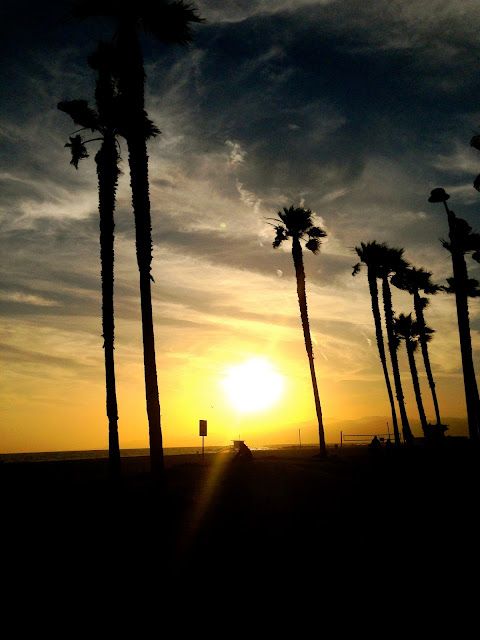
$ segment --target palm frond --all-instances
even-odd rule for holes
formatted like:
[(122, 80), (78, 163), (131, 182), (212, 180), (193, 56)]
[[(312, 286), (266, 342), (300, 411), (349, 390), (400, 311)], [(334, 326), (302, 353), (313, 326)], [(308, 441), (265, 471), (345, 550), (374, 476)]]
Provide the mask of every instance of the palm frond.
[[(425, 325), (423, 328), (424, 337), (426, 342), (430, 342), (432, 339), (435, 332), (435, 330)], [(418, 328), (418, 332), (420, 332), (420, 328)]]
[(277, 225), (276, 227), (275, 225), (276, 236), (272, 244), (273, 248), (278, 248), (287, 238), (286, 229), (282, 226), (281, 225)]
[(352, 267), (352, 276), (355, 276), (359, 273), (361, 269), (361, 262), (357, 263)]
[(192, 25), (205, 22), (196, 12), (195, 8), (181, 0), (177, 0), (170, 3), (157, 1), (142, 2), (142, 8), (141, 23), (145, 31), (166, 44), (177, 44), (184, 46), (193, 41), (193, 36)]
[(144, 135), (146, 140), (153, 138), (162, 133), (158, 128), (153, 122), (153, 121), (146, 117), (146, 111), (145, 113), (145, 119), (143, 124), (144, 128)]
[(376, 269), (380, 266), (388, 246), (385, 242), (380, 243), (375, 240), (365, 243), (361, 241), (360, 246), (355, 247), (356, 252), (361, 261), (368, 266)]
[(69, 6), (69, 11), (65, 17), (65, 21), (77, 20), (82, 21), (94, 17), (117, 17), (119, 10), (119, 6), (123, 4), (122, 2), (116, 2), (113, 0), (79, 0), (75, 2), (69, 2), (65, 3)]
[[(476, 279), (472, 278), (468, 278), (466, 285), (466, 290), (467, 296), (473, 298), (480, 297), (480, 282)], [(457, 289), (455, 280), (454, 276), (447, 279), (447, 285), (442, 287), (442, 290), (449, 294), (455, 294)]]
[(414, 344), (418, 337), (418, 326), (415, 321), (412, 320), (412, 315), (411, 313), (407, 315), (401, 313), (399, 316), (394, 318), (393, 323), (394, 334), (397, 341), (404, 340)]
[(74, 100), (70, 101), (62, 101), (58, 103), (57, 108), (66, 113), (71, 117), (75, 124), (87, 129), (91, 129), (92, 131), (99, 130), (100, 126), (98, 113), (88, 105), (88, 101), (84, 100)]
[(431, 302), (427, 299), (429, 298), (421, 297), (420, 300), (420, 306), (422, 310), (425, 310), (426, 308), (430, 303)]
[(322, 229), (318, 227), (314, 226), (307, 231), (307, 235), (311, 238), (322, 238), (327, 237), (327, 233)]
[(454, 246), (464, 254), (472, 253), (476, 261), (480, 255), (480, 234), (474, 231), (467, 221), (456, 216), (454, 226), (454, 235), (450, 234), (450, 238), (449, 241), (441, 240), (441, 245), (451, 253)]
[(399, 347), (401, 340), (399, 336), (395, 334), (391, 337), (392, 347), (397, 351)]
[(474, 148), (478, 150), (480, 150), (480, 135), (477, 134), (471, 138), (470, 145)]
[(450, 252), (451, 252), (451, 245), (450, 241), (443, 239), (441, 237), (440, 242), (442, 246), (442, 247)]
[(70, 142), (65, 144), (65, 147), (70, 148), (72, 157), (70, 163), (78, 170), (78, 164), (81, 159), (88, 158), (89, 156), (83, 140), (81, 136), (77, 134), (77, 136), (69, 138)]
[(305, 245), (305, 247), (313, 253), (316, 254), (319, 252), (320, 248), (320, 244), (321, 244), (318, 238), (310, 238)]
[(454, 277), (446, 278), (447, 284), (448, 285), (444, 285), (441, 287), (442, 291), (448, 294), (454, 294), (455, 292)]
[(137, 0), (133, 2), (129, 0), (78, 0), (74, 2), (68, 2), (69, 10), (63, 21), (68, 22), (73, 20), (84, 21), (90, 18), (106, 17), (111, 18), (118, 22), (125, 22), (142, 27), (145, 32), (150, 34), (166, 44), (177, 44), (184, 46), (193, 41), (193, 34), (192, 25), (204, 22), (194, 7), (180, 0), (169, 2), (165, 0)]
[(422, 291), (429, 295), (433, 295), (438, 292), (439, 288), (436, 284), (431, 281), (432, 273), (420, 268), (410, 267), (398, 271), (391, 277), (391, 283), (396, 287), (402, 290), (408, 291), (412, 296), (415, 292)]

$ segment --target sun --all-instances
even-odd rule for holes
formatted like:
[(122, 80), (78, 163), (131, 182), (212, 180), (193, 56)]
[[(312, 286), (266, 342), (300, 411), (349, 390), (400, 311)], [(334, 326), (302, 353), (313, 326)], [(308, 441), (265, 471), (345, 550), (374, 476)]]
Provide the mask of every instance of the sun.
[(243, 412), (262, 410), (272, 405), (278, 400), (283, 388), (283, 377), (272, 369), (271, 364), (267, 361), (259, 359), (251, 359), (240, 365), (235, 366), (227, 371), (227, 375), (222, 384), (232, 404), (239, 410)]

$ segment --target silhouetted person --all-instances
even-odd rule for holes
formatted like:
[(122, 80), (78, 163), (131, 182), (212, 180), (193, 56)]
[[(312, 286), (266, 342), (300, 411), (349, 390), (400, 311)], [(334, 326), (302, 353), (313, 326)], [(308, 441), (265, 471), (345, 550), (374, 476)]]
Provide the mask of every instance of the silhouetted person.
[(235, 456), (234, 460), (251, 460), (253, 457), (252, 453), (248, 446), (243, 442), (240, 442), (238, 450)]
[(369, 447), (371, 450), (376, 452), (381, 450), (382, 446), (377, 436), (374, 436), (374, 437), (369, 445)]

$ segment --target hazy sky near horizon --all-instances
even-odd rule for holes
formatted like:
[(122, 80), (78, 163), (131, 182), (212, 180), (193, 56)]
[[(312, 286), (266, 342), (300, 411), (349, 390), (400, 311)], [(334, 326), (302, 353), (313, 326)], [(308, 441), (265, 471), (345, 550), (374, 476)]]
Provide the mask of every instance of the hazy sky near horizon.
[[(195, 27), (195, 43), (187, 48), (165, 47), (144, 36), (147, 111), (163, 133), (149, 145), (154, 251), (154, 321), (165, 446), (197, 445), (199, 418), (209, 419), (209, 444), (224, 444), (241, 433), (249, 441), (294, 442), (300, 424), (308, 441), (316, 442), (314, 405), (298, 309), (292, 260), (288, 247), (272, 250), (273, 231), (266, 221), (284, 206), (305, 204), (317, 213), (317, 223), (329, 233), (318, 256), (305, 255), (308, 303), (327, 441), (336, 441), (343, 421), (379, 416), (388, 420), (389, 406), (376, 346), (366, 275), (351, 276), (356, 244), (376, 239), (405, 249), (405, 259), (430, 271), (440, 285), (451, 275), (451, 261), (438, 240), (449, 233), (443, 208), (426, 202), (432, 188), (442, 186), (451, 194), (451, 208), (478, 230), (480, 195), (471, 184), (480, 170), (480, 154), (468, 145), (473, 131), (480, 126), (480, 5), (477, 1), (411, 0), (199, 0), (193, 3), (206, 22)], [(1, 13), (0, 215), (1, 452), (107, 447), (102, 339), (95, 146), (76, 172), (63, 145), (76, 127), (55, 105), (61, 100), (93, 97), (95, 77), (85, 61), (100, 39), (109, 40), (115, 28), (108, 22), (62, 23), (66, 3), (6, 2)], [(121, 142), (123, 160), (116, 215), (115, 313), (120, 438), (122, 446), (147, 444), (138, 287), (126, 146)], [(425, 318), (436, 331), (430, 350), (442, 414), (453, 419), (466, 417), (454, 299), (441, 293), (432, 299)], [(286, 382), (281, 400), (271, 409), (239, 415), (229, 403), (220, 384), (229, 368), (253, 357), (267, 359)], [(405, 357), (401, 356), (408, 415), (418, 436), (418, 417)], [(478, 368), (480, 315), (475, 299), (470, 307), (473, 344)], [(394, 290), (394, 311), (408, 313), (412, 310), (409, 296)], [(431, 399), (419, 360), (427, 418), (434, 419)], [(470, 277), (480, 277), (479, 266), (468, 258)]]

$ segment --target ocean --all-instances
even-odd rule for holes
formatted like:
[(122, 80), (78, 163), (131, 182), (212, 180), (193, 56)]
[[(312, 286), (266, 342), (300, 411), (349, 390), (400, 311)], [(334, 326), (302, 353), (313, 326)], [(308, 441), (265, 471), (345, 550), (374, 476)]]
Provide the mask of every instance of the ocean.
[[(108, 458), (108, 450), (83, 450), (80, 451), (40, 452), (22, 453), (0, 454), (0, 462), (34, 462), (51, 461), (74, 460), (93, 459)], [(202, 447), (170, 447), (164, 449), (164, 456), (202, 453)], [(149, 448), (139, 448), (137, 449), (121, 449), (121, 458), (131, 457), (149, 456)], [(298, 445), (270, 445), (251, 447), (251, 451), (266, 450), (275, 450), (294, 447), (298, 448)], [(224, 446), (205, 446), (204, 453), (209, 454), (231, 450), (231, 445)]]

